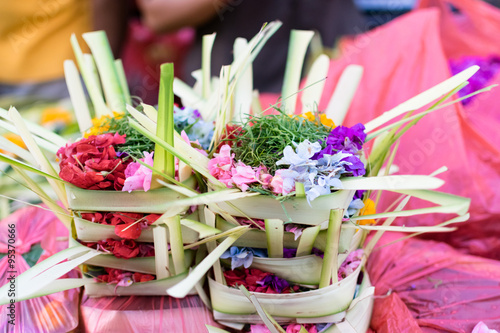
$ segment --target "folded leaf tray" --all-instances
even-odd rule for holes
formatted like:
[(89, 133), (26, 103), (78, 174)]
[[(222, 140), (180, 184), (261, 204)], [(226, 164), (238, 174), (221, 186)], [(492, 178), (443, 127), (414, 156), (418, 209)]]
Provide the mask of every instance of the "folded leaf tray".
[[(113, 254), (103, 253), (86, 261), (85, 264), (90, 265), (117, 269), (154, 275), (156, 274), (155, 265), (155, 257), (139, 257), (127, 259), (123, 258), (116, 258)], [(185, 250), (184, 253), (186, 267), (189, 267), (193, 262), (195, 255), (195, 251), (189, 250)], [(72, 247), (78, 246), (85, 247), (71, 238), (70, 243), (71, 248)], [(169, 267), (174, 267), (171, 255), (169, 257)]]
[[(102, 240), (110, 238), (118, 240), (121, 239), (115, 232), (115, 226), (96, 223), (76, 217), (75, 216), (74, 221), (77, 238), (82, 241), (88, 242)], [(196, 242), (201, 238), (218, 233), (219, 231), (203, 224), (196, 222), (198, 230), (203, 232), (201, 235), (200, 233), (185, 225), (189, 225), (190, 221), (181, 219), (181, 230), (184, 244), (188, 244)], [(143, 242), (153, 242), (153, 233), (152, 228), (149, 228), (142, 230), (141, 235), (134, 241)]]
[[(345, 279), (324, 288), (303, 292), (284, 294), (273, 294), (250, 292), (257, 297), (261, 306), (280, 323), (292, 323), (302, 319), (306, 322), (330, 322), (341, 321), (345, 316), (345, 311), (349, 308), (355, 293), (358, 276), (361, 270), (361, 265)], [(255, 307), (239, 289), (228, 287), (209, 278), (209, 286), (215, 320), (242, 323), (261, 323), (260, 317), (257, 316)]]
[(355, 190), (339, 190), (331, 194), (320, 196), (310, 202), (304, 197), (302, 198), (292, 197), (282, 202), (272, 197), (264, 195), (259, 195), (232, 200), (218, 203), (217, 207), (233, 216), (247, 217), (258, 219), (279, 219), (285, 222), (291, 222), (309, 225), (317, 225), (328, 220), (331, 209), (347, 209), (354, 195)]
[[(172, 287), (184, 279), (188, 273), (184, 273), (167, 278), (145, 282), (135, 283), (126, 287), (116, 286), (116, 284), (109, 284), (96, 282), (91, 279), (85, 285), (85, 292), (88, 296), (93, 297), (118, 296), (131, 296), (135, 295), (140, 296), (151, 296), (166, 295), (166, 290), (171, 287)], [(187, 295), (196, 295), (196, 290), (192, 289)]]
[[(244, 237), (241, 237), (235, 241), (234, 246), (244, 247), (267, 248), (267, 237), (265, 231), (257, 229), (251, 229), (245, 233)], [(361, 237), (360, 233), (353, 228), (342, 228), (339, 243), (339, 253), (345, 253), (351, 246), (353, 237), (358, 233), (357, 237)], [(284, 248), (298, 248), (300, 238), (295, 241), (295, 235), (291, 232), (284, 232), (283, 243)], [(314, 242), (314, 247), (322, 251), (325, 251), (326, 239), (326, 230), (321, 230), (318, 234)], [(219, 216), (216, 217), (216, 228), (224, 232), (229, 230), (234, 227), (234, 224), (228, 222)], [(344, 223), (347, 225), (348, 221)]]
[[(120, 191), (102, 191), (82, 189), (66, 183), (66, 189), (69, 207), (73, 210), (84, 211), (128, 212), (141, 213), (151, 213), (162, 214), (172, 207), (172, 203), (178, 200), (186, 197), (168, 188), (163, 188), (151, 190), (146, 192), (142, 191), (132, 191), (131, 193)], [(192, 188), (196, 185), (195, 177), (190, 177), (183, 183)]]
[[(318, 285), (320, 280), (321, 270), (323, 264), (323, 260), (321, 257), (314, 255), (308, 255), (306, 256), (287, 258), (268, 258), (254, 257), (250, 267), (259, 269), (266, 272), (271, 272), (279, 277), (284, 279), (292, 283), (304, 285)], [(343, 253), (339, 253), (338, 260), (338, 266), (342, 265), (348, 254), (357, 249), (361, 241), (362, 232), (357, 231), (351, 241), (350, 247)], [(230, 266), (230, 260), (224, 258), (222, 261), (226, 266)]]

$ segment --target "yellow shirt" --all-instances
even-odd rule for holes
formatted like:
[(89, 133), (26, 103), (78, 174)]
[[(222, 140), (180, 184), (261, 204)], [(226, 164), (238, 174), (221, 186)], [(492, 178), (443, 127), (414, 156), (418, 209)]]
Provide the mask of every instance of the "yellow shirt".
[(63, 61), (67, 59), (74, 59), (69, 37), (74, 33), (79, 37), (85, 32), (89, 31), (91, 27), (90, 16), (90, 1), (84, 0), (0, 0), (0, 83), (15, 84), (26, 82), (34, 83), (63, 78)]

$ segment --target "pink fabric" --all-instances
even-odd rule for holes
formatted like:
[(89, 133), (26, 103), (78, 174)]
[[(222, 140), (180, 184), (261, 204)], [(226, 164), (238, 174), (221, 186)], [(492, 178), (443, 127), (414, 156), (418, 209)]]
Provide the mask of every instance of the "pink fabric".
[[(409, 239), (379, 249), (373, 252), (368, 262), (368, 268), (371, 280), (376, 289), (376, 296), (371, 328), (378, 333), (407, 332), (449, 332), (470, 333), (480, 320), (491, 329), (500, 330), (500, 262), (473, 256), (462, 254), (444, 243), (414, 239)], [(378, 246), (394, 241), (405, 235), (392, 233), (384, 236)]]
[(148, 297), (144, 296), (131, 296), (129, 297), (109, 297), (84, 299), (81, 306), (82, 324), (85, 328), (85, 332), (115, 333), (173, 332), (186, 333), (206, 331), (205, 324), (217, 327), (222, 327), (214, 322), (210, 311), (204, 306), (199, 297), (195, 296), (190, 296), (183, 299), (177, 299), (165, 296)]
[[(444, 165), (450, 170), (438, 176), (447, 182), (438, 190), (471, 198), (471, 219), (453, 234), (441, 234), (435, 237), (461, 248), (470, 253), (500, 259), (500, 224), (491, 222), (500, 218), (500, 140), (500, 114), (497, 110), (497, 91), (477, 96), (477, 104), (465, 111), (460, 103), (428, 115), (403, 136), (394, 163), (400, 167), (400, 174), (429, 174)], [(365, 123), (451, 76), (448, 63), (448, 56), (443, 50), (446, 45), (441, 38), (441, 11), (437, 8), (419, 10), (403, 16), (383, 26), (342, 44), (343, 55), (337, 60), (331, 62), (319, 110), (325, 109), (343, 70), (351, 63), (364, 66), (364, 74), (344, 123), (348, 127), (360, 122)], [(395, 220), (408, 226), (421, 225), (433, 225), (450, 218), (442, 215), (424, 215)], [(382, 211), (395, 200), (396, 195), (384, 194), (377, 210)], [(470, 24), (458, 27), (463, 30), (480, 24), (484, 17), (475, 13)], [(428, 204), (412, 199), (406, 209), (422, 208)], [(265, 95), (261, 103), (265, 106), (276, 101), (277, 96)], [(491, 26), (488, 36), (495, 36), (493, 40), (500, 38), (500, 20), (496, 20), (497, 33), (491, 35)], [(492, 15), (499, 16), (498, 10), (486, 5)], [(471, 40), (474, 33), (470, 32), (463, 38)], [(479, 5), (480, 1), (462, 1)], [(492, 42), (499, 49), (500, 43)], [(490, 18), (485, 21), (493, 24)], [(454, 55), (461, 54), (455, 50)]]
[[(469, 161), (475, 167), (477, 171), (474, 177), (475, 188), (471, 189), (470, 194), (473, 200), (472, 218), (471, 222), (450, 235), (435, 235), (435, 239), (447, 241), (454, 246), (461, 248), (470, 253), (500, 260), (500, 225), (491, 222), (499, 218), (499, 207), (496, 203), (500, 198), (500, 194), (498, 190), (498, 158), (500, 143), (500, 132), (498, 128), (500, 121), (500, 108), (497, 101), (498, 87), (496, 90), (480, 95), (463, 110), (461, 117), (466, 126), (463, 135), (466, 139)], [(434, 7), (439, 8), (439, 32), (445, 59), (457, 59), (466, 56), (483, 56), (500, 55), (500, 10), (482, 1), (474, 0), (421, 0), (420, 8)], [(447, 4), (451, 4), (460, 10), (460, 14), (453, 14)], [(500, 83), (500, 73), (489, 84)], [(469, 137), (485, 139), (468, 140)]]
[[(7, 242), (9, 225), (15, 224), (16, 245), (16, 252), (14, 268), (10, 267), (7, 255), (0, 260), (0, 285), (6, 284), (11, 276), (11, 272), (15, 271), (14, 275), (18, 276), (30, 267), (21, 255), (29, 252), (31, 246), (39, 242), (44, 250), (38, 262), (67, 247), (68, 231), (52, 212), (34, 207), (28, 207), (19, 210), (0, 222), (0, 253), (7, 253)], [(63, 333), (75, 329), (78, 325), (79, 290), (75, 289), (16, 303), (15, 304), (15, 326), (10, 325), (7, 320), (10, 310), (6, 305), (0, 306), (0, 331), (12, 333)], [(67, 277), (78, 277), (72, 271)], [(58, 237), (67, 238), (59, 241)]]

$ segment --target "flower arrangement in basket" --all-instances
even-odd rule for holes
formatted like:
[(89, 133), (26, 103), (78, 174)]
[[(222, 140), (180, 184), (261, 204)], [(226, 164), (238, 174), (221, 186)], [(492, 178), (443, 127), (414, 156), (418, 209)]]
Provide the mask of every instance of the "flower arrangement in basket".
[[(399, 137), (426, 114), (446, 106), (446, 100), (462, 88), (478, 68), (472, 67), (407, 101), (368, 123), (347, 127), (340, 125), (350, 103), (334, 94), (333, 107), (322, 113), (313, 109), (322, 94), (322, 80), (327, 70), (328, 60), (321, 56), (311, 67), (301, 99), (304, 114), (295, 115), (302, 65), (312, 32), (293, 31), (281, 102), (270, 115), (261, 110), (251, 83), (251, 63), (267, 40), (281, 25), (273, 21), (250, 41), (239, 39), (235, 42), (235, 60), (231, 66), (223, 67), (219, 79), (211, 78), (209, 70), (211, 45), (215, 36), (204, 37), (203, 63), (197, 88), (193, 89), (174, 78), (171, 65), (162, 65), (158, 109), (144, 104), (133, 106), (119, 61), (114, 61), (103, 34), (98, 32), (83, 35), (93, 54), (83, 55), (76, 41), (72, 39), (78, 64), (92, 103), (94, 118), (89, 110), (75, 64), (70, 61), (65, 62), (67, 82), (81, 131), (88, 136), (69, 144), (63, 138), (24, 120), (14, 108), (0, 115), (14, 125), (30, 151), (14, 148), (16, 156), (31, 155), (33, 164), (1, 154), (0, 160), (9, 163), (46, 205), (53, 210), (74, 234), (69, 247), (18, 278), (21, 284), (30, 286), (22, 290), (19, 300), (84, 285), (91, 296), (167, 294), (177, 298), (196, 292), (205, 300), (209, 299), (202, 286), (206, 274), (213, 268), (208, 280), (212, 306), (216, 319), (235, 328), (247, 323), (263, 323), (273, 332), (283, 330), (276, 322), (286, 325), (328, 323), (330, 330), (351, 324), (359, 332), (365, 331), (370, 317), (372, 288), (363, 267), (376, 242), (385, 230), (409, 232), (450, 231), (448, 224), (467, 220), (468, 199), (433, 191), (444, 183), (435, 177), (443, 168), (430, 175), (389, 175)], [(396, 217), (426, 213), (452, 213), (459, 216), (436, 227), (410, 228), (389, 226)], [(400, 193), (401, 199), (392, 211), (375, 213), (376, 197), (382, 189)], [(62, 207), (31, 179), (26, 171), (42, 175), (49, 181)], [(84, 273), (92, 278), (57, 280), (64, 273), (85, 262)], [(426, 200), (436, 205), (425, 209), (403, 210), (410, 197)], [(364, 249), (359, 249), (369, 230), (378, 231)], [(173, 92), (180, 97), (184, 108), (174, 108)], [(411, 113), (436, 100), (431, 108), (416, 114)], [(371, 225), (367, 220), (386, 219), (382, 225)], [(59, 164), (54, 166), (49, 156), (58, 156)], [(352, 91), (354, 86), (341, 86), (337, 89)], [(177, 133), (184, 128), (192, 137)]]
[[(75, 37), (71, 39), (80, 70), (92, 102), (91, 109), (85, 100), (77, 69), (72, 61), (65, 62), (66, 78), (82, 136), (72, 143), (54, 133), (23, 119), (16, 109), (2, 110), (3, 126), (18, 133), (26, 144), (27, 149), (8, 146), (13, 154), (24, 158), (25, 162), (3, 153), (0, 158), (9, 164), (52, 211), (62, 220), (73, 236), (69, 243), (69, 248), (46, 261), (39, 269), (23, 277), (30, 286), (23, 289), (18, 300), (52, 292), (52, 287), (66, 289), (85, 285), (87, 294), (91, 296), (122, 295), (163, 295), (167, 289), (183, 279), (191, 266), (203, 258), (203, 251), (195, 249), (221, 231), (198, 222), (197, 200), (163, 186), (159, 182), (175, 183), (191, 193), (198, 194), (203, 185), (181, 154), (180, 159), (128, 126), (126, 104), (130, 108), (131, 101), (120, 61), (114, 61), (105, 35), (102, 31), (83, 35), (93, 54), (82, 54)], [(203, 150), (198, 142), (190, 142), (184, 132), (180, 135), (175, 131), (176, 127), (194, 133), (200, 132), (199, 138), (209, 135), (202, 122), (191, 123), (186, 117), (187, 110), (174, 106), (172, 89), (173, 65), (165, 64), (162, 68), (159, 110), (147, 105), (140, 105), (141, 110), (152, 113), (166, 124), (154, 133), (168, 145), (180, 147), (180, 151)], [(59, 281), (55, 279), (80, 264), (85, 278)], [(55, 194), (47, 193), (26, 171), (45, 177)], [(196, 293), (193, 288), (188, 294)], [(223, 235), (231, 235), (231, 230)]]

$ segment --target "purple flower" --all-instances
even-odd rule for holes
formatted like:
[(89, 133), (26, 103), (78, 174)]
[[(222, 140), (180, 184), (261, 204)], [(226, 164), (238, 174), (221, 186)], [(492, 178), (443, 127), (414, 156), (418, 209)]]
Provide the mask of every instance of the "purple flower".
[(264, 287), (268, 287), (269, 286), (276, 291), (276, 292), (281, 293), (286, 289), (290, 287), (289, 283), (285, 280), (280, 278), (273, 274), (271, 274), (267, 276), (262, 280), (256, 283)]
[(298, 249), (288, 248), (283, 248), (283, 258), (292, 258), (296, 256), (297, 250)]
[(365, 167), (363, 163), (359, 158), (359, 157), (355, 155), (351, 155), (341, 160), (343, 161), (350, 162), (344, 165), (344, 166), (346, 173), (352, 173), (352, 176), (356, 177), (359, 176), (363, 176), (365, 173)]
[(364, 193), (367, 191), (363, 190), (357, 190), (354, 195), (353, 199), (363, 199)]
[[(482, 57), (464, 57), (460, 59), (450, 61), (451, 72), (454, 75), (471, 66), (475, 65), (479, 65), (480, 68), (477, 73), (468, 80), (470, 83), (458, 92), (459, 96), (462, 97), (487, 86), (490, 80), (494, 78), (500, 70), (500, 58), (496, 56), (491, 56), (486, 58)], [(476, 96), (463, 100), (462, 102), (465, 106), (472, 101)]]
[(350, 128), (343, 126), (339, 126), (333, 129), (325, 140), (326, 146), (322, 151), (315, 155), (314, 159), (319, 159), (325, 154), (333, 155), (334, 152), (341, 151), (347, 152), (355, 154), (361, 149), (366, 138), (366, 134), (364, 132), (365, 128), (363, 124), (359, 123)]
[[(298, 249), (288, 248), (284, 248), (283, 251), (283, 258), (292, 258), (296, 256), (297, 250)], [(313, 247), (311, 254), (313, 254), (322, 258), (324, 257), (324, 252), (318, 249)]]
[(322, 258), (324, 257), (324, 252), (318, 249), (313, 247), (312, 251), (312, 255), (313, 254)]

